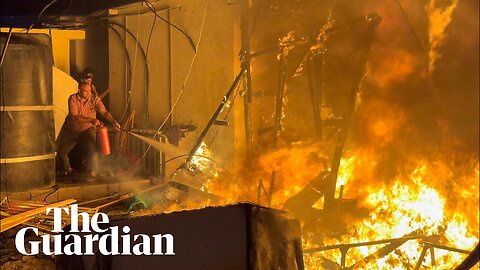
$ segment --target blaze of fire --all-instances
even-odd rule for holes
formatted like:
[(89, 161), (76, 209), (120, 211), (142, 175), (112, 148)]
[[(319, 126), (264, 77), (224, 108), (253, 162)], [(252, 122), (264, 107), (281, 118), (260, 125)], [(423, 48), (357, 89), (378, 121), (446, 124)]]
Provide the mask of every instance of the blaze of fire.
[[(364, 150), (345, 158), (342, 162), (338, 180), (338, 184), (344, 184), (346, 194), (357, 195), (360, 204), (370, 210), (369, 217), (353, 223), (348, 229), (349, 233), (339, 238), (325, 239), (325, 246), (343, 243), (357, 243), (383, 239), (398, 238), (414, 234), (439, 237), (438, 244), (467, 250), (471, 250), (478, 241), (478, 207), (479, 203), (478, 192), (478, 166), (473, 170), (467, 166), (473, 165), (467, 163), (465, 167), (454, 169), (475, 172), (461, 179), (460, 186), (454, 190), (462, 192), (454, 194), (468, 204), (466, 208), (453, 207), (454, 203), (448, 201), (445, 194), (449, 194), (453, 190), (441, 190), (440, 186), (431, 183), (445, 181), (445, 176), (435, 174), (435, 170), (440, 167), (447, 167), (448, 161), (437, 162), (433, 165), (420, 160), (410, 174), (403, 176), (398, 176), (392, 181), (374, 181), (373, 173), (375, 169), (376, 163), (368, 160), (375, 159), (374, 155), (368, 156), (369, 151)], [(415, 266), (423, 247), (419, 241), (410, 240), (385, 257), (370, 263), (370, 267), (377, 269), (409, 269)], [(456, 266), (466, 255), (438, 249), (434, 249), (435, 261), (440, 270)], [(349, 249), (346, 262), (347, 266), (355, 263), (379, 249), (381, 246), (367, 246)], [(306, 261), (311, 263), (309, 269), (318, 269), (318, 258), (311, 258), (317, 256), (322, 256), (338, 263), (341, 253), (337, 250), (320, 254), (306, 255)], [(423, 264), (429, 266), (432, 262), (429, 254)], [(444, 173), (449, 169), (443, 168), (440, 172)], [(468, 190), (472, 192), (462, 193)]]
[[(357, 218), (350, 221), (344, 235), (323, 234), (323, 242), (325, 246), (340, 244), (358, 243), (409, 236), (431, 237), (423, 240), (446, 246), (471, 251), (478, 241), (479, 187), (478, 183), (479, 171), (478, 164), (473, 162), (465, 162), (459, 165), (451, 162), (448, 155), (434, 154), (429, 158), (411, 157), (402, 173), (391, 179), (377, 179), (378, 154), (372, 149), (361, 149), (345, 154), (342, 160), (337, 181), (337, 199), (340, 185), (344, 185), (343, 198), (358, 199), (358, 206), (369, 211), (368, 217), (361, 219)], [(327, 156), (327, 148), (321, 144), (298, 144), (289, 148), (285, 148), (260, 156), (253, 164), (238, 171), (227, 180), (218, 174), (213, 174), (208, 184), (208, 191), (227, 199), (221, 203), (232, 203), (242, 201), (252, 201), (266, 206), (270, 194), (272, 207), (281, 208), (286, 200), (301, 190), (320, 172), (326, 169), (323, 164)], [(377, 258), (367, 262), (361, 262), (363, 258), (373, 253), (386, 244), (363, 246), (349, 249), (346, 258), (346, 266), (357, 264), (359, 269), (410, 269), (415, 267), (424, 246), (421, 238), (407, 241), (385, 257)], [(328, 251), (305, 255), (306, 269), (321, 269), (325, 258), (339, 264), (341, 254), (339, 250)], [(441, 269), (457, 266), (466, 255), (434, 248), (435, 265)], [(421, 264), (428, 268), (432, 263), (430, 253)], [(202, 207), (207, 205), (182, 205), (169, 209)], [(203, 145), (201, 154), (211, 156), (211, 152)], [(259, 198), (257, 193), (260, 181), (264, 187)], [(319, 245), (305, 242), (304, 248), (314, 247)], [(209, 168), (210, 165), (205, 166), (198, 164), (203, 168)], [(271, 181), (273, 171), (276, 177)], [(308, 235), (303, 235), (308, 242)], [(322, 208), (321, 204), (313, 206)]]
[[(248, 201), (257, 202), (267, 206), (267, 198), (269, 194), (265, 194), (271, 192), (271, 207), (282, 208), (284, 202), (290, 197), (299, 191), (321, 171), (325, 169), (321, 163), (326, 158), (324, 146), (321, 144), (301, 144), (288, 148), (283, 148), (268, 154), (263, 155), (249, 165), (240, 167), (235, 173), (235, 177), (228, 176), (228, 180), (223, 178), (213, 180), (209, 186), (209, 191), (228, 199), (228, 202)], [(265, 189), (261, 191), (259, 199), (258, 197), (258, 189), (260, 181)], [(272, 182), (272, 173), (275, 172), (275, 176)]]
[(443, 9), (437, 7), (437, 0), (429, 0), (427, 7), (429, 26), (428, 25), (429, 42), (430, 48), (428, 53), (429, 59), (429, 72), (432, 72), (434, 70), (436, 61), (440, 56), (438, 52), (438, 49), (441, 45), (445, 37), (445, 30), (450, 23), (452, 18), (452, 14), (458, 4), (459, 0), (452, 0), (451, 4)]

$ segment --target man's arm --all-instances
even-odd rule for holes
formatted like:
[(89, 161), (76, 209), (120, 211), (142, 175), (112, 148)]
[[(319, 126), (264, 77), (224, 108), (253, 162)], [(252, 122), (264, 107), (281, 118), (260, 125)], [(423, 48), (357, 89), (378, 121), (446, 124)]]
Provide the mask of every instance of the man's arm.
[(104, 106), (99, 106), (98, 110), (98, 114), (99, 113), (114, 126), (117, 130), (120, 129), (121, 126), (120, 125), (114, 118), (110, 112), (108, 112)]

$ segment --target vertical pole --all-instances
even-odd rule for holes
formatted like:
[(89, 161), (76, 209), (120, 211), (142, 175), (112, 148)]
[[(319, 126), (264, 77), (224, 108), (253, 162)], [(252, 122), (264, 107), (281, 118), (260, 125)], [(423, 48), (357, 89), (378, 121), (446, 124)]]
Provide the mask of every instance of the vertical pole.
[(257, 191), (257, 204), (260, 204), (261, 194), (263, 184), (262, 179), (259, 179)]
[(341, 253), (341, 261), (340, 266), (341, 264), (342, 269), (345, 269), (346, 265), (346, 256), (349, 249), (349, 247), (345, 246), (343, 246), (339, 248)]
[(428, 251), (429, 247), (427, 244), (424, 244), (424, 246), (422, 250), (416, 265), (414, 269), (414, 270), (418, 270), (420, 269), (425, 256), (427, 251)]
[(241, 68), (245, 70), (246, 74), (243, 85), (245, 93), (244, 98), (244, 116), (245, 130), (246, 150), (246, 154), (247, 160), (251, 160), (253, 156), (252, 136), (252, 132), (251, 117), (250, 108), (252, 100), (251, 82), (250, 63), (250, 56), (249, 39), (250, 35), (249, 22), (249, 0), (240, 0), (241, 14)]
[(280, 53), (279, 66), (279, 76), (277, 92), (276, 103), (275, 117), (274, 130), (274, 146), (277, 147), (278, 137), (280, 133), (281, 129), (281, 122), (283, 114), (283, 103), (285, 92), (285, 75), (286, 77), (285, 70), (286, 63), (284, 49), (282, 46)]
[[(314, 119), (317, 137), (320, 142), (322, 139), (322, 131), (321, 120), (320, 104), (321, 86), (319, 89), (317, 79), (316, 74), (317, 76), (317, 70), (315, 64), (315, 59), (311, 54), (307, 58), (307, 63), (308, 75), (310, 90)], [(319, 80), (321, 84), (323, 79), (323, 75), (320, 71)], [(323, 54), (321, 60), (323, 63)]]
[(351, 120), (355, 109), (356, 97), (360, 87), (366, 68), (367, 59), (371, 46), (376, 27), (380, 22), (382, 18), (378, 15), (371, 17), (367, 18), (369, 26), (365, 36), (360, 47), (360, 55), (358, 65), (353, 78), (352, 87), (348, 99), (345, 111), (342, 118), (342, 125), (339, 131), (334, 151), (330, 173), (326, 180), (329, 181), (328, 189), (325, 193), (325, 209), (330, 208), (335, 204), (335, 196), (336, 184), (340, 163), (344, 148)]
[(268, 202), (267, 206), (270, 207), (271, 207), (272, 197), (273, 197), (274, 187), (276, 173), (277, 172), (273, 171), (271, 176), (269, 190), (268, 198)]
[(430, 249), (431, 261), (431, 265), (434, 266), (436, 265), (435, 255), (434, 251), (434, 247), (432, 246)]

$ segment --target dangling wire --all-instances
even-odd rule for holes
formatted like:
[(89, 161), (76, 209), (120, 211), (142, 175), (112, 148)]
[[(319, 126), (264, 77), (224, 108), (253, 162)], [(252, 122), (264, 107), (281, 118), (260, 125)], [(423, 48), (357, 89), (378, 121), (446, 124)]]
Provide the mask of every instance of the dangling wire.
[(154, 31), (154, 29), (156, 22), (157, 17), (156, 14), (157, 11), (156, 11), (155, 7), (152, 6), (152, 7), (154, 10), (154, 18), (150, 31), (147, 43), (146, 50), (147, 57), (148, 57), (148, 53), (151, 39), (153, 31)]
[[(170, 117), (174, 110), (180, 98), (184, 91), (192, 70), (193, 66), (194, 63), (198, 54), (198, 50), (196, 50), (189, 67), (189, 69), (186, 76), (179, 93), (177, 96), (175, 101), (171, 109), (165, 118), (165, 119), (161, 125), (160, 125), (152, 139), (155, 139)], [(196, 47), (198, 48), (202, 38), (205, 22), (207, 12), (208, 2), (208, 0), (205, 5), (201, 28), (200, 29), (198, 42)], [(142, 156), (141, 160), (144, 159), (147, 153), (151, 148), (150, 144)]]
[(154, 7), (153, 4), (149, 1), (145, 0), (144, 2), (148, 5), (147, 6), (155, 15), (157, 17), (161, 20), (170, 25), (174, 28), (181, 32), (189, 41), (190, 44), (195, 53), (196, 53), (198, 45), (198, 42), (197, 45), (196, 47), (191, 37), (181, 29), (179, 28), (175, 25), (171, 23), (170, 22), (159, 15), (157, 13), (155, 9), (154, 11)]
[(53, 190), (46, 195), (43, 200), (44, 203), (48, 203), (47, 200), (48, 197), (60, 189), (60, 186), (56, 185), (52, 186), (52, 188)]
[(38, 15), (36, 19), (36, 22), (31, 24), (27, 30), (26, 33), (27, 33), (32, 29), (34, 25), (38, 24), (41, 17), (46, 10), (53, 4), (58, 1), (60, 0), (54, 0), (52, 1), (44, 7)]

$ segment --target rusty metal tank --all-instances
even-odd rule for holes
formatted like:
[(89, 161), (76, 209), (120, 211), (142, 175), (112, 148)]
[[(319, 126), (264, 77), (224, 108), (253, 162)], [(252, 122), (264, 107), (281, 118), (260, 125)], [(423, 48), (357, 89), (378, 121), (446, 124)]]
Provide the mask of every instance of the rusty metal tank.
[[(53, 61), (51, 42), (49, 36), (44, 34), (27, 34), (13, 33), (7, 47), (3, 63), (0, 69), (0, 154), (0, 165), (1, 191), (7, 193), (25, 191), (52, 186), (55, 181), (55, 138), (53, 104), (53, 85), (52, 81)], [(3, 50), (7, 40), (7, 33), (1, 33), (0, 40), (0, 49)]]

